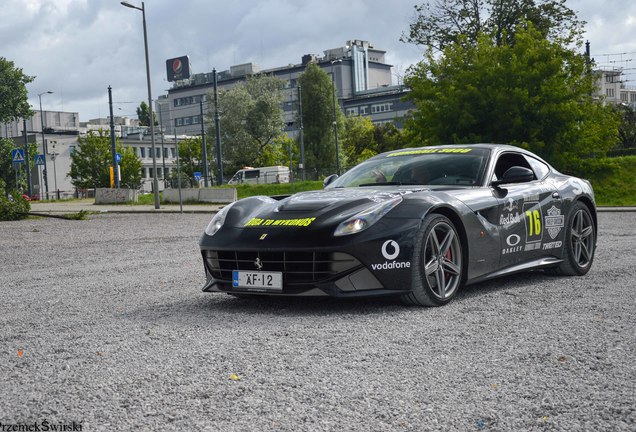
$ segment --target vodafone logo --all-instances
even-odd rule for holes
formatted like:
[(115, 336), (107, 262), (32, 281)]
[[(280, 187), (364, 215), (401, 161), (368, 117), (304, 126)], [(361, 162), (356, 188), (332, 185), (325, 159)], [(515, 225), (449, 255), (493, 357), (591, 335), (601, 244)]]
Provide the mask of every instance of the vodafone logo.
[(381, 253), (383, 257), (388, 261), (383, 262), (385, 263), (371, 264), (372, 270), (383, 270), (404, 269), (408, 269), (411, 265), (410, 261), (394, 261), (398, 256), (400, 252), (400, 247), (396, 241), (392, 240), (388, 240), (383, 243), (381, 249)]
[(388, 240), (382, 245), (381, 252), (384, 258), (388, 260), (393, 260), (399, 255), (400, 249), (399, 245), (393, 240)]
[(180, 59), (175, 59), (173, 62), (172, 67), (173, 71), (175, 74), (179, 74), (182, 70), (183, 65)]

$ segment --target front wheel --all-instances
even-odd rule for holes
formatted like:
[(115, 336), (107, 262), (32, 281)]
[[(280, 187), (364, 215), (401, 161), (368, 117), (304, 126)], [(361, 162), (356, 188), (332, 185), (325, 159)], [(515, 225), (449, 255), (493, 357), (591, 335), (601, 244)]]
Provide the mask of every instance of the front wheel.
[(423, 306), (441, 306), (451, 301), (463, 283), (463, 260), (461, 242), (456, 229), (450, 219), (442, 215), (436, 214), (431, 214), (424, 219), (413, 253), (412, 291), (402, 297), (404, 303)]
[(590, 270), (594, 257), (595, 248), (596, 244), (595, 237), (596, 232), (594, 220), (588, 207), (584, 204), (580, 202), (576, 202), (573, 206), (565, 235), (563, 261), (557, 268), (551, 269), (551, 273), (559, 275), (576, 276), (584, 275)]

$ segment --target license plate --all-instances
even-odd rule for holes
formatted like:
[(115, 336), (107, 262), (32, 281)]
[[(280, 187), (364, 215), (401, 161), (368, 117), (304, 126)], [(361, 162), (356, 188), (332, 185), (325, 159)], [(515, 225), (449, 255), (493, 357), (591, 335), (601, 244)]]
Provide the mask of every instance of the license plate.
[(272, 291), (282, 291), (282, 272), (266, 272), (258, 271), (254, 272), (233, 270), (233, 287), (250, 289), (254, 289)]

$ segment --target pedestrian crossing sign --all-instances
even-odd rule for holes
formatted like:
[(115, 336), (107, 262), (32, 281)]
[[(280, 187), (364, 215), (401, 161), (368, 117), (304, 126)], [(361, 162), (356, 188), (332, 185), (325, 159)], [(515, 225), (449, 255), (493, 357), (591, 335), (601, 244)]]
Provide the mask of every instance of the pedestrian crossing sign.
[(44, 160), (44, 155), (42, 154), (36, 154), (35, 157), (35, 165), (44, 165), (45, 161)]
[(22, 149), (13, 149), (11, 153), (12, 153), (12, 162), (15, 163), (24, 163), (25, 160), (24, 155), (24, 150)]

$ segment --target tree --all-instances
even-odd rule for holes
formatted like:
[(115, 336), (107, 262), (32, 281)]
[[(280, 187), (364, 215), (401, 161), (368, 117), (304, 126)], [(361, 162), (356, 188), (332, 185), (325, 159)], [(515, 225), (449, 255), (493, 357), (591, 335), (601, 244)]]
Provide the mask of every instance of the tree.
[[(16, 172), (13, 166), (12, 159), (12, 150), (16, 148), (25, 148), (22, 141), (17, 147), (12, 139), (0, 138), (0, 179), (4, 181), (7, 190), (19, 190), (23, 191), (27, 190), (27, 184), (25, 164), (24, 163), (20, 164), (19, 172), (20, 174), (16, 180)], [(33, 173), (35, 169), (34, 159), (34, 155), (38, 152), (36, 143), (29, 143), (30, 170)], [(17, 139), (23, 141), (23, 136)]]
[[(71, 178), (74, 186), (81, 189), (96, 188), (110, 188), (110, 167), (112, 163), (111, 142), (110, 135), (101, 129), (96, 133), (90, 130), (86, 137), (79, 137), (77, 147), (71, 155), (71, 168), (68, 174)], [(141, 185), (141, 162), (138, 156), (129, 148), (124, 149), (120, 142), (116, 142), (116, 151), (121, 154), (120, 170), (121, 174), (120, 186), (136, 189)]]
[[(194, 181), (194, 172), (203, 172), (202, 163), (202, 142), (201, 137), (192, 137), (181, 140), (178, 145), (179, 155), (179, 162), (181, 173), (181, 177), (191, 179), (192, 183), (196, 186), (199, 184)], [(208, 155), (209, 167), (211, 160), (212, 162), (210, 147), (208, 147)]]
[(133, 150), (131, 147), (124, 147), (120, 142), (116, 142), (116, 151), (121, 154), (120, 169), (121, 176), (120, 183), (120, 188), (138, 189), (141, 187), (142, 171), (142, 164), (141, 160)]
[(375, 125), (374, 130), (374, 137), (377, 144), (377, 149), (378, 153), (399, 149), (411, 146), (411, 142), (404, 132), (397, 128), (395, 124), (391, 122), (392, 123), (384, 123), (379, 125)]
[(576, 13), (565, 5), (566, 0), (435, 0), (415, 6), (416, 15), (410, 26), (409, 32), (401, 37), (401, 41), (422, 45), (440, 51), (450, 44), (461, 42), (476, 45), (479, 35), (485, 34), (490, 36), (497, 46), (505, 44), (513, 44), (518, 26), (525, 22), (531, 23), (544, 37), (554, 41), (558, 40), (565, 44), (575, 42), (582, 34), (585, 22), (578, 20)]
[(342, 147), (348, 166), (353, 166), (377, 154), (377, 145), (374, 134), (375, 130), (371, 118), (359, 116), (353, 116), (346, 118), (345, 129), (342, 135)]
[(0, 57), (0, 123), (5, 123), (19, 117), (28, 118), (32, 116), (32, 112), (28, 100), (28, 93), (25, 86), (36, 78), (32, 76), (25, 75), (20, 68), (16, 68), (12, 62), (3, 57)]
[(378, 125), (374, 125), (370, 118), (359, 116), (346, 117), (345, 130), (343, 134), (342, 143), (348, 166), (353, 166), (377, 154), (410, 146), (401, 132), (393, 123), (386, 123)]
[[(277, 146), (277, 138), (283, 134), (284, 126), (282, 106), (284, 81), (273, 76), (263, 75), (249, 77), (243, 82), (238, 83), (232, 88), (219, 94), (219, 109), (222, 114), (220, 125), (223, 153), (224, 171), (233, 172), (245, 166), (260, 166), (265, 160), (271, 160), (271, 155), (278, 153)], [(207, 116), (210, 126), (208, 136), (215, 137), (214, 113), (211, 109)]]
[(621, 117), (621, 123), (619, 127), (619, 148), (636, 148), (636, 110), (630, 106), (624, 105), (619, 107), (619, 114)]
[(408, 130), (424, 144), (482, 142), (509, 143), (530, 149), (557, 164), (582, 155), (603, 153), (616, 143), (618, 122), (611, 109), (594, 101), (591, 96), (594, 86), (594, 78), (588, 71), (585, 57), (543, 37), (542, 33), (529, 24), (528, 28), (517, 29), (515, 45), (499, 45), (487, 36), (481, 36), (476, 46), (460, 43), (449, 45), (440, 56), (435, 57), (430, 49), (423, 60), (413, 68), (406, 82), (413, 89), (408, 97), (414, 102), (418, 109), (407, 124)]
[[(150, 114), (148, 104), (144, 101), (142, 101), (139, 106), (136, 110), (137, 116), (141, 126), (150, 126), (149, 118)], [(154, 126), (157, 126), (158, 124), (156, 113), (153, 111)]]
[[(304, 73), (298, 77), (298, 82), (301, 87), (304, 140), (304, 148), (306, 169), (321, 170), (329, 169), (335, 171), (335, 137), (333, 125), (333, 107), (334, 87), (330, 76), (314, 63), (309, 63)], [(339, 106), (336, 106), (336, 120), (338, 124), (338, 130), (344, 130), (344, 117)]]

